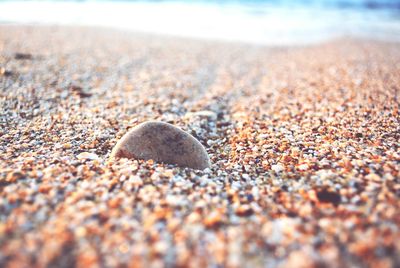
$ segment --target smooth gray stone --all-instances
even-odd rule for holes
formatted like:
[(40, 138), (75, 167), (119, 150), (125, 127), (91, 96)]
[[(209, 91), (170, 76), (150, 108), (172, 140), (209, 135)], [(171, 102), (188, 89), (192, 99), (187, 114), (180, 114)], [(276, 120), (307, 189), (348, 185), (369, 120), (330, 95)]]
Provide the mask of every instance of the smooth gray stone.
[(150, 121), (141, 124), (135, 127), (123, 136), (113, 149), (110, 158), (125, 158), (142, 159), (147, 160), (151, 159), (157, 162), (162, 162), (168, 164), (175, 164), (181, 167), (185, 167), (202, 170), (206, 168), (210, 167), (210, 160), (205, 149), (198, 140), (186, 132), (170, 124), (156, 121)]

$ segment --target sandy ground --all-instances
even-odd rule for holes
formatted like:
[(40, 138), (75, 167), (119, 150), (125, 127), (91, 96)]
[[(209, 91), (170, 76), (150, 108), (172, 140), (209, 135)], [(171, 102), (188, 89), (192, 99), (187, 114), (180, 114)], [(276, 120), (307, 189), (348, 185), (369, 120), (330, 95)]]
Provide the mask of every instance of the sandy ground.
[[(400, 69), (400, 44), (344, 39), (307, 47), (275, 48), (127, 34), (117, 31), (82, 28), (0, 26), (0, 267), (175, 267), (400, 267), (400, 117), (399, 113)], [(139, 123), (149, 120), (159, 120), (171, 123), (191, 133), (207, 148), (213, 168), (199, 171), (155, 163), (133, 160), (107, 161), (111, 150), (121, 136)]]

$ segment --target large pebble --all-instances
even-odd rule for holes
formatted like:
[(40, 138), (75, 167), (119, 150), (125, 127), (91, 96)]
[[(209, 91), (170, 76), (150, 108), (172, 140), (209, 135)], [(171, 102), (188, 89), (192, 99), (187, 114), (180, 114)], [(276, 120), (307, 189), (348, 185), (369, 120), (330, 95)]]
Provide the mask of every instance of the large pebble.
[(147, 160), (151, 159), (157, 162), (161, 162), (169, 164), (175, 164), (181, 167), (187, 167), (201, 170), (210, 167), (210, 160), (205, 149), (198, 140), (189, 134), (178, 128), (170, 124), (156, 121), (151, 121), (140, 124), (124, 135), (114, 148), (111, 154), (111, 158), (130, 158)]

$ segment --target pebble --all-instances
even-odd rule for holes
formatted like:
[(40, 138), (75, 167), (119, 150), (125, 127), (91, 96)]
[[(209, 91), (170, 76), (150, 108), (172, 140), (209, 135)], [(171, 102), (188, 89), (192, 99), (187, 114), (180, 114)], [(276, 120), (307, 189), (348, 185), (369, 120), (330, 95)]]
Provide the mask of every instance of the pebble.
[(98, 160), (99, 158), (96, 154), (87, 152), (83, 152), (76, 156), (80, 160)]
[(282, 172), (284, 170), (284, 166), (280, 164), (275, 164), (277, 165), (273, 165), (272, 164), (271, 169), (277, 173)]
[(6, 178), (6, 181), (9, 182), (15, 182), (19, 180), (24, 178), (25, 176), (26, 175), (19, 171), (15, 171), (13, 172), (8, 174)]
[(149, 160), (151, 159), (157, 162), (162, 162), (168, 164), (175, 164), (181, 167), (186, 167), (201, 170), (210, 167), (210, 160), (204, 147), (194, 137), (180, 129), (170, 124), (156, 121), (148, 121), (137, 126), (123, 136), (113, 149), (111, 154), (111, 158), (129, 158)]
[(23, 53), (17, 52), (16, 54), (15, 52), (14, 58), (17, 60), (29, 60), (33, 59), (33, 56), (31, 54), (27, 53)]
[(5, 69), (6, 68), (2, 67), (0, 69), (0, 76), (10, 76), (14, 73), (10, 71)]

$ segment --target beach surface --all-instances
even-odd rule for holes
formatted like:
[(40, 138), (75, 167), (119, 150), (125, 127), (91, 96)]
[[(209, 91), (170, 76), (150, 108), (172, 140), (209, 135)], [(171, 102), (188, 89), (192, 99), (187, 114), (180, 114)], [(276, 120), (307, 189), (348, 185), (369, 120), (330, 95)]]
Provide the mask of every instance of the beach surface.
[[(98, 28), (26, 26), (2, 25), (0, 33), (0, 267), (342, 267), (400, 267), (400, 114), (400, 43), (381, 42), (344, 38), (316, 45), (285, 47), (273, 47), (206, 41), (128, 33)], [(123, 159), (108, 161), (112, 148), (128, 130), (147, 120), (157, 120), (173, 124), (194, 136), (205, 146), (212, 163), (211, 169), (200, 171), (147, 161)]]

